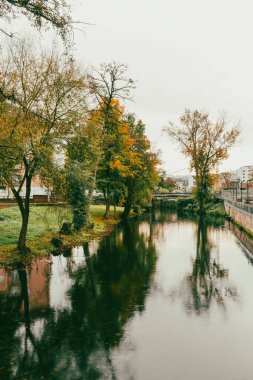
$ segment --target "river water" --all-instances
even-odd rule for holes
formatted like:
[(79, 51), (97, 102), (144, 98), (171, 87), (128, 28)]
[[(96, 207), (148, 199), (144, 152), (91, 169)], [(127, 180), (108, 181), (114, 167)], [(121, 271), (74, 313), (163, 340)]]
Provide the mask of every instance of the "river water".
[(67, 252), (63, 255), (52, 255), (35, 263), (29, 270), (0, 271), (0, 379), (35, 380), (45, 379), (74, 380), (84, 379), (159, 380), (251, 380), (253, 376), (253, 271), (252, 262), (253, 244), (243, 233), (227, 222), (210, 220), (193, 221), (182, 218), (174, 214), (157, 210), (139, 220), (132, 220), (116, 227), (112, 235), (98, 243), (93, 242)]

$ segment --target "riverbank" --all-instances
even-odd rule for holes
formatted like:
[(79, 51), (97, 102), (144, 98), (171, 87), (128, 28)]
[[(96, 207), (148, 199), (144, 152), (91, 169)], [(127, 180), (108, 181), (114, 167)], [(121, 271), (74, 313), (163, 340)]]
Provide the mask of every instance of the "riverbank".
[[(223, 201), (217, 200), (212, 200), (206, 204), (204, 208), (205, 214), (206, 216), (219, 217), (224, 217), (224, 219), (227, 215), (224, 205)], [(194, 199), (192, 198), (185, 198), (187, 199), (183, 199), (179, 200), (177, 206), (178, 210), (181, 210), (190, 214), (199, 215), (199, 209)]]
[[(36, 258), (42, 257), (47, 255), (55, 249), (51, 242), (53, 238), (59, 238), (59, 231), (63, 222), (71, 222), (72, 215), (69, 207), (55, 207), (39, 206), (31, 205), (30, 218), (27, 237), (27, 247), (31, 250), (23, 259), (27, 263)], [(20, 214), (17, 206), (11, 207), (0, 210), (0, 265), (6, 267), (14, 264), (20, 260), (20, 255), (16, 250), (16, 246), (18, 238), (21, 222)], [(102, 205), (93, 205), (91, 208), (91, 223), (94, 224), (92, 229), (83, 231), (77, 234), (61, 235), (62, 247), (66, 249), (94, 240), (99, 240), (110, 233), (115, 225), (120, 221), (120, 216), (123, 211), (123, 207), (117, 207), (117, 219), (111, 217), (107, 220), (102, 219), (106, 207)]]

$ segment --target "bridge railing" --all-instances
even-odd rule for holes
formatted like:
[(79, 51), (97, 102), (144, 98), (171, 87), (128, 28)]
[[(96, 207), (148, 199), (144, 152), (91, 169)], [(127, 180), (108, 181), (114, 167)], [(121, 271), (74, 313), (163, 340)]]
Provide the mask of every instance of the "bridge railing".
[(154, 198), (168, 198), (185, 197), (191, 197), (192, 195), (192, 193), (191, 192), (177, 193), (167, 192), (169, 193), (153, 193), (152, 196)]

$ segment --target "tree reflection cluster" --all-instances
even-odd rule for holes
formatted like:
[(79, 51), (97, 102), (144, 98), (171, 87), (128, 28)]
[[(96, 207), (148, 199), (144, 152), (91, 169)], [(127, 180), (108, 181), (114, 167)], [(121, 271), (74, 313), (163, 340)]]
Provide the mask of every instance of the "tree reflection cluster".
[[(21, 269), (12, 273), (13, 277), (6, 282), (4, 290), (0, 288), (0, 378), (5, 380), (44, 379), (117, 379), (119, 374), (112, 356), (120, 349), (129, 322), (135, 315), (144, 311), (147, 297), (155, 287), (153, 276), (155, 272), (157, 259), (156, 242), (168, 239), (167, 232), (171, 224), (185, 222), (185, 216), (181, 216), (156, 209), (139, 220), (124, 223), (116, 227), (112, 235), (105, 238), (96, 246), (88, 243), (84, 244), (78, 261), (70, 254), (52, 257), (53, 265), (36, 266), (29, 270)], [(237, 290), (230, 282), (228, 270), (221, 265), (218, 255), (214, 255), (214, 245), (210, 228), (214, 228), (214, 223), (204, 219), (196, 221), (187, 221), (196, 227), (196, 253), (192, 263), (191, 272), (184, 276), (179, 295), (177, 291), (173, 294), (182, 300), (187, 313), (201, 314), (209, 310), (214, 303), (225, 310), (227, 299), (238, 299)], [(7, 284), (15, 284), (10, 289)], [(56, 282), (53, 276), (58, 276)]]
[(188, 275), (184, 283), (186, 288), (184, 293), (186, 310), (189, 312), (195, 311), (198, 315), (203, 311), (209, 309), (213, 301), (225, 308), (226, 297), (232, 297), (233, 299), (237, 299), (237, 289), (229, 284), (229, 274), (227, 269), (223, 268), (218, 259), (212, 258), (212, 251), (213, 245), (209, 233), (209, 225), (215, 225), (215, 220), (208, 221), (201, 217), (198, 222), (197, 228), (196, 249), (196, 256), (193, 262), (192, 274)]
[[(21, 287), (21, 291), (14, 295), (0, 292), (0, 330), (2, 338), (0, 345), (1, 360), (0, 371), (0, 378), (7, 379), (92, 379), (109, 378), (116, 379), (116, 375), (111, 358), (111, 353), (113, 349), (117, 348), (124, 334), (125, 325), (136, 312), (142, 312), (145, 307), (145, 299), (148, 293), (156, 262), (156, 253), (151, 230), (145, 234), (141, 232), (140, 223), (126, 223), (115, 229), (114, 233), (100, 242), (96, 255), (90, 255), (89, 244), (84, 244), (83, 249), (86, 261), (79, 266), (71, 265), (71, 257), (66, 258), (68, 273), (72, 284), (67, 292), (67, 296), (71, 303), (71, 307), (56, 311), (49, 303), (48, 307), (34, 308), (29, 303), (29, 287), (26, 270), (18, 270)], [(45, 280), (50, 282), (50, 276), (46, 276)]]

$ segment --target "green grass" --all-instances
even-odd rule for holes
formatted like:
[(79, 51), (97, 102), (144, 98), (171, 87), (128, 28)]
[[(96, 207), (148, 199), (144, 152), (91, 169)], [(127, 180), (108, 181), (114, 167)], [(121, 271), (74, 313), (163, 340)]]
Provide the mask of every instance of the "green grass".
[[(55, 249), (51, 243), (52, 237), (59, 237), (59, 231), (63, 222), (70, 222), (72, 218), (70, 208), (66, 206), (62, 207), (58, 206), (31, 205), (31, 210), (28, 230), (27, 241), (28, 252), (24, 255), (20, 255), (16, 249), (21, 223), (21, 218), (19, 210), (17, 206), (13, 206), (0, 209), (0, 266), (7, 268), (19, 267), (21, 263), (29, 266), (33, 260), (47, 255)], [(95, 205), (91, 207), (91, 222), (95, 224), (91, 230), (84, 230), (79, 233), (73, 233), (69, 235), (60, 235), (64, 248), (81, 245), (85, 242), (96, 239), (100, 239), (109, 234), (113, 227), (120, 219), (115, 219), (111, 216), (107, 221), (102, 218), (105, 210), (105, 206), (99, 205)], [(123, 210), (121, 207), (117, 207), (117, 216), (119, 217)]]
[[(27, 242), (32, 242), (47, 235), (50, 237), (59, 232), (59, 230), (63, 222), (71, 222), (71, 211), (69, 207), (45, 206), (41, 206), (31, 205), (29, 224), (27, 238)], [(14, 246), (17, 242), (21, 225), (21, 216), (17, 206), (13, 206), (8, 208), (0, 209), (0, 246)], [(91, 221), (95, 224), (93, 233), (102, 233), (105, 229), (106, 224), (115, 223), (112, 217), (106, 223), (102, 218), (106, 207), (102, 205), (95, 205), (91, 207)], [(117, 211), (119, 215), (124, 209), (123, 208), (118, 207)]]
[[(28, 242), (33, 241), (37, 238), (44, 236), (47, 232), (55, 232), (60, 229), (61, 221), (71, 221), (71, 216), (70, 209), (61, 207), (57, 207), (37, 206), (32, 205), (31, 207), (27, 239)], [(21, 225), (21, 217), (20, 212), (17, 206), (13, 206), (5, 209), (0, 209), (0, 246), (12, 245), (17, 243), (18, 238)]]

